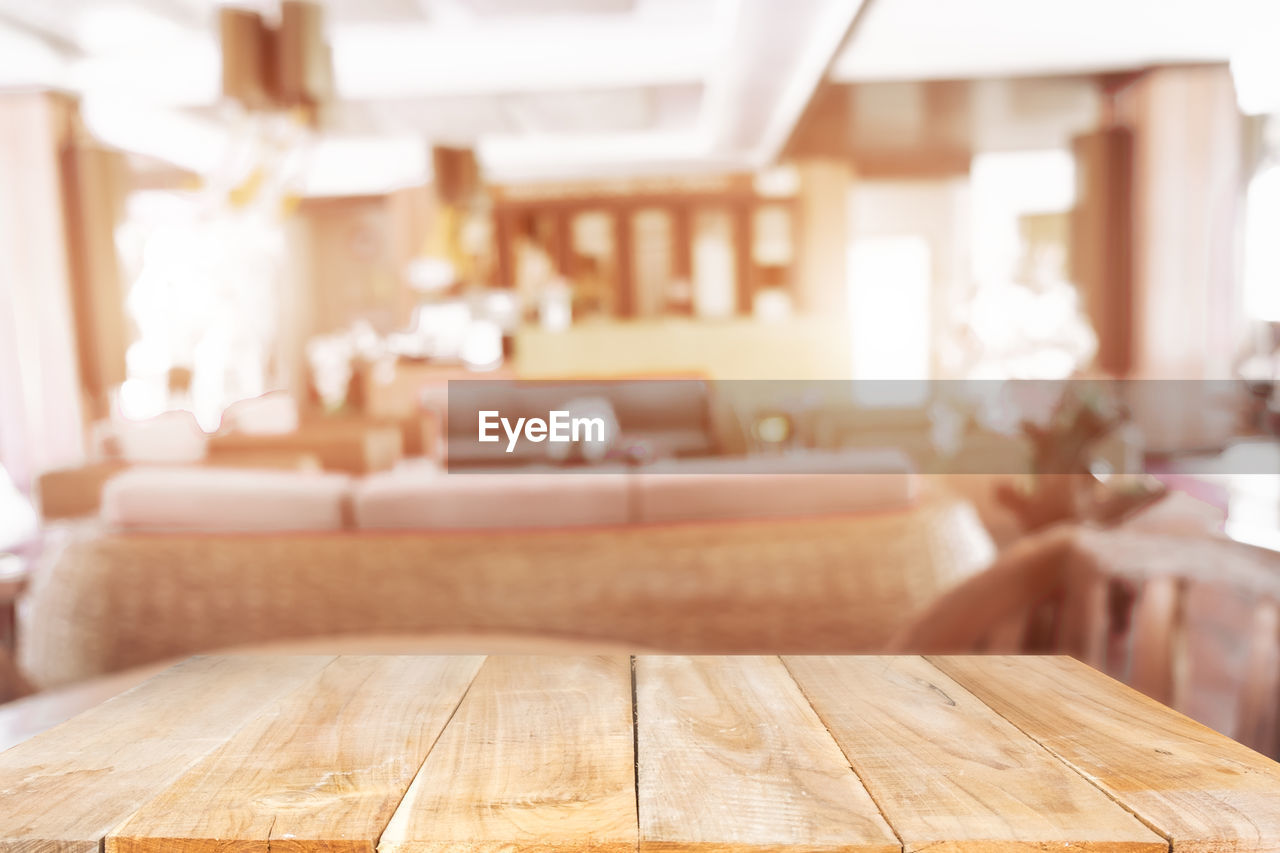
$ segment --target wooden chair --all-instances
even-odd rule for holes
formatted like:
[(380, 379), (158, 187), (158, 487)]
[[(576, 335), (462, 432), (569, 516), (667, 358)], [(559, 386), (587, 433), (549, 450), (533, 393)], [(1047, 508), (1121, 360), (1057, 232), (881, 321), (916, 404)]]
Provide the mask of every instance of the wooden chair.
[(1280, 555), (1215, 536), (1184, 536), (1067, 524), (1050, 528), (1015, 542), (985, 571), (958, 585), (919, 615), (891, 641), (889, 650), (900, 653), (1063, 653), (1075, 657), (1271, 756), (1280, 751)]

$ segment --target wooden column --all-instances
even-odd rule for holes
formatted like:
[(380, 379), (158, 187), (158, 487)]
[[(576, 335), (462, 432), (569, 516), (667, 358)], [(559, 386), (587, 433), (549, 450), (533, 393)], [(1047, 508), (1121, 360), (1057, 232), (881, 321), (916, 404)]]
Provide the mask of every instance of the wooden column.
[(494, 233), (496, 262), (494, 268), (495, 279), (494, 284), (500, 287), (510, 288), (515, 286), (515, 271), (513, 251), (513, 241), (515, 236), (514, 215), (510, 210), (503, 210), (495, 214)]
[(566, 279), (572, 281), (574, 270), (572, 227), (573, 212), (568, 209), (560, 209), (555, 212), (555, 234), (554, 257), (557, 272)]
[(672, 208), (672, 239), (673, 243), (672, 266), (672, 274), (674, 278), (692, 281), (692, 213), (689, 204), (675, 204)]
[(1133, 222), (1131, 206), (1133, 187), (1133, 134), (1128, 128), (1113, 127), (1077, 137), (1073, 146), (1077, 162), (1077, 204), (1072, 216), (1070, 265), (1072, 279), (1079, 287), (1084, 305), (1098, 338), (1097, 365), (1114, 376), (1128, 376), (1133, 364)]
[(752, 207), (749, 202), (743, 201), (734, 205), (731, 211), (733, 222), (733, 236), (735, 256), (735, 268), (737, 279), (737, 312), (741, 315), (751, 315), (753, 308), (753, 301), (756, 284), (755, 268), (752, 249), (753, 238), (752, 219)]
[(632, 241), (631, 210), (625, 206), (618, 206), (613, 210), (615, 239), (614, 243), (617, 280), (617, 312), (619, 316), (628, 318), (635, 315), (636, 302), (634, 283), (634, 257)]

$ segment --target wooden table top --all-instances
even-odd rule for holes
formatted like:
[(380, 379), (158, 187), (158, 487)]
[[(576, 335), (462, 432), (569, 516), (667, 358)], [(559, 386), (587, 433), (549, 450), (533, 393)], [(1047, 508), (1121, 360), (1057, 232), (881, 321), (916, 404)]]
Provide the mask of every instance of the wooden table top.
[(1068, 659), (1051, 657), (806, 657), (238, 656), (194, 658), (0, 755), (0, 851), (142, 853), (146, 851), (359, 851), (453, 853), (656, 853), (970, 851), (1280, 851), (1280, 765)]

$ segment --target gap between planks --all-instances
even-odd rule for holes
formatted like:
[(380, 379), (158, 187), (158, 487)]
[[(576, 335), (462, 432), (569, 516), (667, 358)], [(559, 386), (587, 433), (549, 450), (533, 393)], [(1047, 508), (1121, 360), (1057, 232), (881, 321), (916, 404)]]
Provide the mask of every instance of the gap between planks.
[[(1058, 755), (1038, 738), (990, 704), (979, 695), (973, 694), (978, 700), (1001, 716), (1030, 740), (1042, 748), (1070, 770), (1082, 778), (1122, 809), (1130, 814), (1154, 833), (1165, 840), (1171, 853), (1174, 845), (1171, 835), (1160, 828), (1108, 790), (1096, 780)], [(943, 672), (935, 663), (933, 654), (920, 656), (938, 671)]]
[(694, 656), (690, 657), (641, 657), (637, 663), (642, 853), (747, 853), (769, 850), (779, 853), (899, 853), (902, 846), (793, 678), (776, 656)]
[[(761, 658), (779, 662), (784, 672), (821, 724), (822, 730), (844, 757), (844, 764), (867, 793), (878, 814), (893, 835), (898, 850), (907, 851), (907, 845), (894, 821), (890, 820), (875, 786), (868, 785), (867, 780), (845, 753), (823, 715), (818, 713), (811, 698), (796, 678), (785, 658), (774, 655)], [(642, 830), (642, 798), (639, 743), (640, 730), (636, 656), (630, 655), (628, 661), (633, 766), (632, 775), (636, 820), (636, 851), (646, 846), (657, 849), (660, 845), (645, 841)], [(416, 779), (430, 759), (432, 753), (463, 705), (484, 665), (490, 661), (487, 657), (469, 681), (458, 701), (452, 709), (447, 720), (423, 756), (412, 778)], [(1037, 748), (1072, 775), (1080, 777), (1126, 812), (1140, 818), (1133, 810), (1111, 796), (1021, 728), (1008, 721)], [(388, 826), (409, 795), (410, 789), (406, 788), (391, 815)], [(924, 657), (918, 658), (943, 679), (947, 676)], [(377, 849), (382, 849), (382, 835), (387, 830), (385, 825), (378, 837)], [(985, 707), (991, 707), (975, 695), (974, 700)], [(991, 712), (1007, 721), (1003, 714), (992, 708)], [(1165, 837), (1166, 849), (1169, 849), (1169, 839)], [(271, 850), (270, 838), (266, 849)]]
[[(977, 701), (1010, 724), (1051, 757), (1073, 774), (1082, 778), (1125, 811), (1131, 814), (1145, 826), (1165, 840), (1169, 853), (1173, 853), (1172, 839), (1127, 805), (1105, 790), (1102, 786), (1056, 754), (1036, 738), (977, 695), (971, 693)], [(864, 787), (883, 819), (897, 839), (900, 850), (906, 853), (907, 847), (897, 826), (889, 819), (879, 796), (866, 781), (845, 755), (850, 769)], [(777, 655), (777, 659), (781, 661), (786, 671), (812, 709), (813, 704), (808, 694), (798, 682), (787, 663), (787, 656)], [(929, 655), (903, 655), (907, 657), (918, 657), (945, 678), (946, 673), (939, 669)], [(839, 745), (825, 718), (814, 707), (814, 711), (830, 738)], [(634, 699), (634, 655), (633, 657), (633, 703)]]
[(640, 805), (640, 780), (639, 733), (637, 687), (637, 655), (631, 655), (629, 659), (630, 669), (631, 700), (634, 784), (636, 823), (637, 853), (639, 849), (641, 832)]
[[(636, 655), (629, 655), (627, 661), (627, 671), (629, 692), (632, 757), (631, 777), (635, 811), (635, 843), (626, 847), (638, 852), (642, 849), (662, 850), (662, 842), (646, 841), (643, 832), (640, 739), (640, 705)], [(866, 791), (865, 783), (846, 759), (838, 744), (786, 667), (780, 656), (770, 654), (756, 659), (776, 664), (798, 696), (802, 697), (805, 709), (812, 715), (833, 752), (841, 757), (841, 765), (862, 790)], [(886, 817), (881, 806), (868, 796), (868, 800), (878, 818), (892, 836), (888, 849), (901, 853), (904, 849), (902, 838)], [(419, 767), (420, 774), (431, 760), (431, 754), (445, 737), (466, 699), (465, 694)], [(402, 850), (403, 842), (386, 840), (386, 831), (390, 826), (390, 822), (379, 838), (378, 850)], [(411, 790), (407, 790), (391, 821), (411, 796)], [(468, 696), (474, 684), (474, 679), (468, 687)], [(676, 844), (674, 850), (682, 845)]]
[[(979, 696), (965, 689), (974, 701), (1014, 728), (1036, 749), (1072, 776), (1080, 779), (1117, 807), (1159, 836), (1167, 850), (1172, 851), (1173, 844), (1169, 836), (1127, 804), (1109, 792), (1094, 780), (1050, 749), (1043, 743)], [(629, 665), (633, 760), (633, 780), (636, 812), (637, 850), (646, 845), (642, 833), (639, 734), (639, 708), (637, 678), (637, 656), (631, 654), (628, 661)], [(867, 792), (878, 813), (895, 837), (899, 851), (907, 851), (907, 846), (895, 822), (889, 819), (879, 795), (845, 754), (845, 762), (851, 772)], [(796, 679), (785, 657), (777, 655), (761, 656), (779, 661), (789, 677), (819, 720), (826, 735), (839, 747), (839, 741), (822, 715), (817, 713), (811, 698)], [(927, 656), (907, 655), (919, 659), (942, 678), (948, 678), (947, 673), (940, 669)], [(461, 706), (461, 700), (450, 716), (446, 730)], [(429, 751), (421, 763), (425, 765), (430, 755)], [(436, 742), (443, 737), (443, 729)], [(652, 841), (647, 846), (656, 847)]]
[(455, 851), (588, 849), (630, 853), (635, 850), (637, 829), (634, 757), (634, 727), (629, 655), (546, 658), (511, 656), (489, 658), (456, 715), (427, 756), (404, 801), (380, 836), (379, 850), (406, 853), (451, 853)]
[[(846, 754), (845, 758), (850, 770), (863, 786), (881, 818), (889, 828), (898, 842), (899, 850), (906, 853), (907, 847), (898, 828), (890, 820), (879, 797), (866, 783)], [(779, 654), (778, 659), (782, 664), (784, 669), (813, 711), (829, 737), (844, 754), (843, 750), (822, 715), (818, 713), (807, 693), (795, 678), (785, 658)]]
[[(6, 789), (0, 807), (0, 850), (16, 853), (101, 853), (105, 837), (154, 799), (157, 790), (162, 790), (248, 725), (261, 712), (296, 689), (334, 660), (332, 655), (279, 657), (192, 657), (85, 712), (0, 754)], [(83, 782), (114, 771), (123, 774), (118, 784), (105, 785)], [(169, 712), (148, 725), (141, 719), (163, 701)], [(256, 693), (236, 693), (247, 686), (259, 687)], [(37, 790), (42, 778), (59, 780)], [(176, 686), (181, 687), (176, 702), (168, 697)], [(71, 737), (71, 747), (58, 742)]]
[[(1069, 657), (938, 657), (933, 664), (1007, 712), (1003, 715), (1022, 720), (1021, 730), (1106, 793), (1168, 841), (1175, 853), (1218, 853), (1226, 848), (1241, 853), (1273, 853), (1280, 848), (1280, 809), (1276, 809), (1276, 792), (1280, 787), (1280, 768), (1274, 761)], [(1072, 736), (1077, 729), (1088, 733), (1087, 737)]]
[[(1171, 843), (1106, 795), (1067, 762), (1020, 729), (974, 692), (920, 655), (891, 656), (784, 656), (784, 664), (907, 851), (922, 849), (999, 851), (1064, 843), (1084, 849), (1153, 853), (1168, 853)], [(908, 713), (895, 713), (893, 701), (904, 703)], [(920, 798), (934, 803), (923, 808)], [(880, 747), (896, 743), (895, 750)]]
[[(956, 679), (958, 684), (972, 700), (1018, 732), (1034, 750), (1043, 754), (1066, 773), (1080, 780), (1108, 802), (1156, 835), (1165, 850), (1172, 851), (1176, 846), (1173, 837), (1141, 812), (1139, 806), (1132, 806), (1072, 762), (1065, 759), (1023, 726), (1013, 720), (980, 694), (970, 690), (963, 680)], [(643, 846), (640, 756), (639, 748), (640, 719), (636, 656), (628, 657), (633, 768), (632, 775), (636, 822), (636, 850)], [(843, 748), (840, 748), (850, 771), (866, 790), (880, 815), (896, 838), (898, 849), (906, 851), (907, 845), (897, 824), (889, 818), (877, 790), (868, 785), (864, 773), (860, 772)], [(812, 698), (805, 690), (788, 663), (789, 656), (767, 656), (781, 662), (785, 671), (817, 716), (827, 737), (839, 746), (840, 742), (823, 715), (817, 712)], [(475, 681), (473, 677), (443, 728), (425, 754), (418, 768), (420, 773), (469, 694)], [(941, 678), (950, 680), (950, 673), (929, 657), (912, 655), (903, 657), (916, 658)], [(407, 789), (392, 815), (398, 812), (409, 793)]]
[[(433, 741), (427, 749), (417, 769), (410, 780), (410, 786), (406, 787), (395, 807), (391, 810), (387, 825), (383, 827), (374, 846), (374, 853), (381, 847), (382, 836), (390, 825), (391, 821), (407, 799), (412, 782), (421, 773), (422, 769), (435, 746), (453, 721), (475, 682), (480, 671), (488, 660), (489, 656), (486, 655), (462, 692), (461, 696)], [(268, 853), (270, 853), (270, 835), (268, 845)]]
[(245, 850), (310, 849), (372, 851), (408, 786), (484, 663), (483, 656), (338, 656), (296, 689), (263, 707), (258, 716), (104, 837), (102, 850), (112, 853), (182, 850), (193, 852), (228, 848)]

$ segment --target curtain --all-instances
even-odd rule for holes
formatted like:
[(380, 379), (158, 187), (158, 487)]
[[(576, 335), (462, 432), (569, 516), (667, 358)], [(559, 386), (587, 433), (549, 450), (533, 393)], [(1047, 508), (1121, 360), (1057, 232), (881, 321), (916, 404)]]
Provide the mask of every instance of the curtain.
[(56, 96), (40, 93), (0, 95), (0, 461), (20, 490), (28, 492), (35, 476), (44, 469), (79, 463), (83, 458), (83, 427), (58, 157), (61, 135), (66, 127), (66, 103)]

